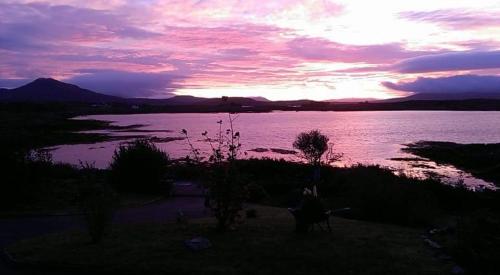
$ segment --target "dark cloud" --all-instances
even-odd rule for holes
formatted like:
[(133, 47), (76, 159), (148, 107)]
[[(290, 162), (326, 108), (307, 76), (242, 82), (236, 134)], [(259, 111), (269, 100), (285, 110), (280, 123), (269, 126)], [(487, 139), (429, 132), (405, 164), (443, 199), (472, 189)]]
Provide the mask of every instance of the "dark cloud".
[(121, 14), (109, 11), (80, 8), (63, 5), (52, 5), (41, 3), (18, 4), (8, 3), (0, 3), (0, 41), (2, 41), (0, 48), (24, 50), (35, 49), (56, 43), (69, 42), (100, 41), (106, 41), (117, 37), (122, 38), (144, 39), (157, 36), (158, 34), (135, 26), (130, 22), (125, 14)]
[(81, 86), (81, 87), (107, 94), (124, 97), (167, 97), (172, 95), (172, 92), (181, 87), (179, 81), (186, 78), (170, 72), (149, 73), (139, 72), (133, 72), (110, 70), (81, 70), (81, 74), (63, 81)]
[(461, 30), (464, 29), (472, 29), (486, 27), (491, 27), (500, 26), (500, 12), (496, 12), (472, 10), (467, 10), (450, 9), (446, 10), (425, 11), (419, 12), (412, 11), (400, 13), (400, 17), (413, 21), (435, 23), (443, 26), (449, 28)]
[(404, 60), (394, 65), (392, 69), (395, 71), (402, 73), (417, 73), (434, 72), (449, 71), (468, 70), (491, 69), (500, 68), (500, 51), (467, 51), (463, 52), (453, 52), (441, 54), (427, 55)]
[(0, 88), (16, 88), (23, 85), (28, 83), (35, 79), (29, 79), (22, 78), (18, 79), (0, 79)]
[(470, 93), (468, 92), (481, 93), (500, 94), (500, 76), (461, 75), (456, 75), (456, 76), (432, 78), (420, 77), (413, 81), (393, 83), (391, 82), (384, 82), (381, 84), (390, 89), (409, 92), (422, 93)]
[(408, 51), (400, 43), (395, 43), (376, 45), (348, 45), (335, 42), (320, 38), (296, 38), (287, 43), (291, 54), (291, 55), (310, 60), (320, 60), (338, 62), (360, 62), (374, 64), (385, 64), (399, 60), (429, 53), (430, 52), (416, 51)]

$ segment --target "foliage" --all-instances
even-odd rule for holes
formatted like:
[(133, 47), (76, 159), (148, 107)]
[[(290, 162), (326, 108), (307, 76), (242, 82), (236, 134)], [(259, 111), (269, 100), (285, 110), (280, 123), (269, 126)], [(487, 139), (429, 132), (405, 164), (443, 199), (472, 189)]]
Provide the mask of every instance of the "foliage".
[[(233, 125), (236, 117), (228, 113), (229, 128), (223, 130), (223, 120), (218, 120), (219, 130), (215, 137), (209, 137), (207, 130), (202, 135), (210, 145), (211, 149), (211, 153), (208, 159), (208, 164), (210, 171), (206, 181), (206, 186), (208, 190), (209, 201), (208, 204), (218, 222), (217, 227), (220, 231), (224, 231), (233, 225), (241, 209), (246, 196), (246, 192), (245, 183), (240, 176), (239, 169), (236, 161), (238, 157), (241, 146), (240, 139), (240, 133), (235, 130)], [(199, 163), (201, 159), (199, 150), (193, 146), (188, 138), (187, 130), (183, 129), (182, 133), (186, 136), (192, 152), (193, 159)]]
[(169, 191), (170, 186), (164, 186), (167, 182), (163, 180), (168, 172), (169, 156), (150, 141), (145, 139), (139, 139), (127, 144), (121, 145), (115, 150), (110, 168), (110, 183), (119, 191), (127, 192), (150, 193), (156, 193)]
[(253, 203), (257, 203), (262, 202), (269, 198), (269, 194), (267, 192), (261, 185), (254, 183), (250, 183), (246, 185), (247, 201), (248, 202)]
[(82, 186), (81, 187), (79, 199), (81, 209), (84, 215), (84, 216), (88, 231), (93, 243), (100, 243), (107, 230), (111, 224), (116, 202), (116, 196), (112, 189), (104, 182), (99, 180), (94, 174), (98, 171), (90, 165), (85, 165), (82, 170), (86, 171)]
[(293, 147), (301, 151), (302, 157), (306, 159), (311, 165), (317, 166), (321, 164), (322, 158), (326, 152), (326, 162), (330, 163), (339, 160), (341, 157), (341, 155), (333, 153), (333, 143), (329, 143), (329, 138), (316, 129), (307, 132), (303, 132), (298, 135), (293, 143)]
[(217, 229), (221, 231), (225, 231), (235, 224), (235, 223), (240, 211), (243, 207), (242, 205), (246, 198), (245, 182), (242, 181), (237, 167), (233, 164), (227, 162), (212, 166), (212, 171), (209, 179), (207, 183), (209, 194), (209, 206), (217, 220)]
[[(444, 214), (456, 215), (474, 209), (495, 207), (499, 192), (472, 192), (462, 187), (452, 187), (433, 179), (425, 180), (395, 174), (389, 169), (377, 166), (356, 165), (351, 167), (334, 167), (322, 164), (321, 169), (322, 178), (317, 183), (318, 192), (326, 203), (325, 207), (334, 209), (339, 208), (349, 207), (353, 210), (345, 214), (353, 218), (399, 224), (415, 226), (432, 224), (435, 219)], [(288, 207), (294, 207), (299, 203), (303, 188), (308, 186), (310, 167), (301, 163), (282, 160), (264, 159), (241, 159), (237, 161), (239, 176), (252, 185), (256, 184), (262, 187), (269, 196), (264, 202), (272, 205)]]
[(24, 151), (23, 150), (15, 151), (8, 148), (0, 148), (0, 152), (2, 156), (0, 162), (2, 182), (0, 194), (0, 210), (21, 210), (33, 208), (50, 208), (65, 207), (70, 204), (74, 194), (75, 185), (75, 180), (78, 176), (79, 171), (70, 165), (57, 163), (53, 163), (51, 155), (49, 151), (40, 149)]

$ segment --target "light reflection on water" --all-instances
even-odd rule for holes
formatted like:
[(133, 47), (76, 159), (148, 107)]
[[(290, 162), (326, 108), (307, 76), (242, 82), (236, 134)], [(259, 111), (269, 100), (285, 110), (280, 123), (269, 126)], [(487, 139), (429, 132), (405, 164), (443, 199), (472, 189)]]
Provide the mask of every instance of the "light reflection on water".
[[(430, 174), (445, 176), (444, 180), (452, 181), (463, 180), (465, 184), (472, 187), (491, 186), (491, 184), (475, 178), (451, 166), (437, 164), (430, 161), (412, 161), (390, 160), (394, 158), (412, 158), (416, 156), (400, 151), (404, 144), (421, 140), (438, 141), (448, 141), (462, 143), (500, 143), (500, 112), (420, 111), (368, 111), (364, 112), (294, 112), (248, 113), (239, 114), (234, 127), (241, 132), (241, 140), (243, 151), (247, 151), (247, 157), (274, 157), (297, 161), (297, 156), (273, 153), (269, 151), (263, 153), (248, 151), (256, 148), (293, 150), (292, 143), (298, 133), (312, 129), (319, 129), (335, 143), (335, 151), (343, 153), (344, 157), (337, 165), (370, 164), (379, 164), (407, 174), (421, 177)], [(147, 133), (129, 132), (95, 131), (125, 136), (132, 135), (149, 135), (159, 137), (181, 137), (180, 129), (187, 129), (191, 139), (196, 147), (208, 153), (209, 147), (203, 140), (201, 133), (206, 130), (214, 136), (218, 128), (217, 121), (221, 119), (227, 124), (227, 113), (215, 114), (149, 114), (127, 115), (96, 115), (82, 118), (112, 121), (114, 125), (125, 126), (135, 124), (144, 124), (139, 130), (155, 130)], [(65, 145), (57, 146), (52, 153), (55, 160), (77, 164), (81, 161), (94, 162), (97, 167), (106, 168), (119, 141), (112, 141), (93, 144)], [(184, 140), (156, 143), (174, 158), (181, 158), (189, 154), (189, 147)]]

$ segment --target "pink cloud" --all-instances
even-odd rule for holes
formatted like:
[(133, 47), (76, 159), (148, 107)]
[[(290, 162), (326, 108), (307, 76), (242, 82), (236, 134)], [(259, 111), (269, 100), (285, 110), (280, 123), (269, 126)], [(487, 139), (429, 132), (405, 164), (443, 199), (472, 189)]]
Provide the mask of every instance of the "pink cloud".
[(413, 57), (427, 53), (422, 51), (410, 51), (405, 49), (401, 44), (397, 43), (377, 45), (348, 45), (334, 42), (320, 38), (297, 38), (288, 42), (291, 54), (309, 60), (318, 60), (336, 62), (356, 63), (385, 64), (406, 58)]
[[(444, 52), (443, 48), (426, 45), (417, 50), (411, 50), (403, 41), (374, 45), (351, 45), (318, 37), (307, 36), (298, 32), (292, 24), (288, 28), (272, 25), (274, 21), (287, 22), (297, 15), (303, 20), (313, 22), (342, 16), (349, 11), (341, 5), (324, 0), (240, 1), (229, 2), (224, 0), (186, 1), (176, 0), (146, 2), (118, 0), (110, 4), (105, 1), (80, 2), (73, 0), (57, 0), (58, 5), (43, 3), (29, 3), (25, 4), (5, 3), (0, 4), (0, 52), (2, 59), (0, 66), (0, 79), (33, 78), (44, 76), (52, 76), (87, 83), (96, 89), (95, 83), (115, 94), (122, 94), (123, 86), (117, 85), (115, 90), (107, 79), (118, 81), (120, 76), (135, 80), (137, 93), (129, 92), (135, 96), (159, 96), (153, 88), (170, 95), (174, 89), (184, 88), (239, 85), (268, 85), (279, 84), (302, 85), (306, 82), (324, 82), (318, 78), (329, 78), (325, 85), (334, 86), (337, 79), (349, 77), (353, 73), (366, 78), (381, 73), (403, 73), (459, 70), (465, 67), (457, 63), (458, 57), (449, 56), (437, 65), (429, 61), (429, 55)], [(454, 22), (462, 25), (470, 18), (465, 15), (447, 18), (438, 12), (432, 14), (416, 13), (402, 15), (412, 20)], [(466, 40), (453, 45), (484, 51), (496, 49), (497, 41), (480, 41)], [(474, 69), (497, 68), (476, 62), (495, 62), (495, 58), (488, 60), (481, 58), (476, 60), (472, 56)], [(336, 71), (327, 65), (337, 63), (352, 64), (352, 68)], [(490, 26), (497, 21), (485, 15), (477, 25)], [(137, 88), (139, 84), (149, 88), (145, 89)], [(313, 70), (307, 66), (317, 63)], [(154, 85), (148, 86), (146, 81), (151, 81)]]

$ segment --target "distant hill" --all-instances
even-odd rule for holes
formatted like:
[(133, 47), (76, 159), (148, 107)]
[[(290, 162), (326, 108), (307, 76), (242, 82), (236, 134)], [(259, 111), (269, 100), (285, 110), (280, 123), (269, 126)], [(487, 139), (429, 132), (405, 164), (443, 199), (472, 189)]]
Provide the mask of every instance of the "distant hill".
[(0, 101), (17, 102), (84, 102), (88, 103), (113, 102), (124, 102), (123, 98), (101, 94), (70, 84), (58, 81), (51, 78), (39, 78), (34, 81), (20, 87), (12, 89), (4, 89), (0, 90)]
[(113, 103), (140, 104), (164, 106), (211, 106), (228, 105), (251, 106), (260, 106), (270, 101), (262, 97), (251, 98), (239, 97), (230, 97), (224, 101), (219, 98), (203, 98), (185, 95), (162, 99), (136, 98), (124, 98), (102, 94), (71, 84), (66, 83), (50, 78), (39, 78), (34, 81), (20, 87), (12, 89), (0, 89), (0, 101), (9, 102), (39, 102), (43, 103), (50, 102), (73, 102), (96, 103)]
[(372, 98), (342, 98), (340, 99), (336, 99), (324, 100), (324, 102), (339, 103), (351, 103), (364, 102), (368, 102), (377, 101), (380, 99)]
[(248, 97), (257, 101), (265, 102), (269, 102), (272, 101), (264, 97), (257, 96), (255, 97)]
[[(298, 111), (303, 110), (326, 111), (388, 110), (500, 110), (500, 93), (497, 95), (489, 93), (464, 93), (460, 94), (444, 93), (434, 93), (430, 94), (420, 93), (406, 97), (383, 100), (376, 100), (367, 98), (359, 99), (347, 99), (320, 101), (307, 100), (271, 101), (261, 97), (234, 97), (214, 98), (203, 98), (185, 95), (162, 99), (134, 98), (124, 98), (102, 94), (50, 78), (40, 78), (32, 82), (20, 87), (12, 89), (0, 89), (0, 102), (50, 103), (55, 102), (64, 103), (114, 103), (102, 107), (101, 111), (110, 113), (145, 112), (218, 112), (222, 111), (243, 112), (266, 112), (276, 110), (289, 110)], [(88, 106), (94, 109), (99, 106)]]
[(181, 96), (175, 96), (170, 98), (162, 99), (133, 98), (126, 98), (127, 102), (137, 104), (145, 104), (167, 106), (211, 106), (228, 105), (251, 106), (260, 106), (265, 104), (271, 101), (265, 101), (252, 98), (238, 97), (227, 97), (224, 101), (220, 98), (205, 98), (183, 95)]
[(125, 100), (129, 103), (136, 104), (161, 105), (162, 107), (163, 105), (170, 106), (181, 106), (196, 105), (201, 102), (207, 99), (208, 98), (202, 98), (191, 96), (187, 96), (181, 95), (183, 96), (175, 96), (170, 98), (162, 99), (139, 98), (128, 98)]

